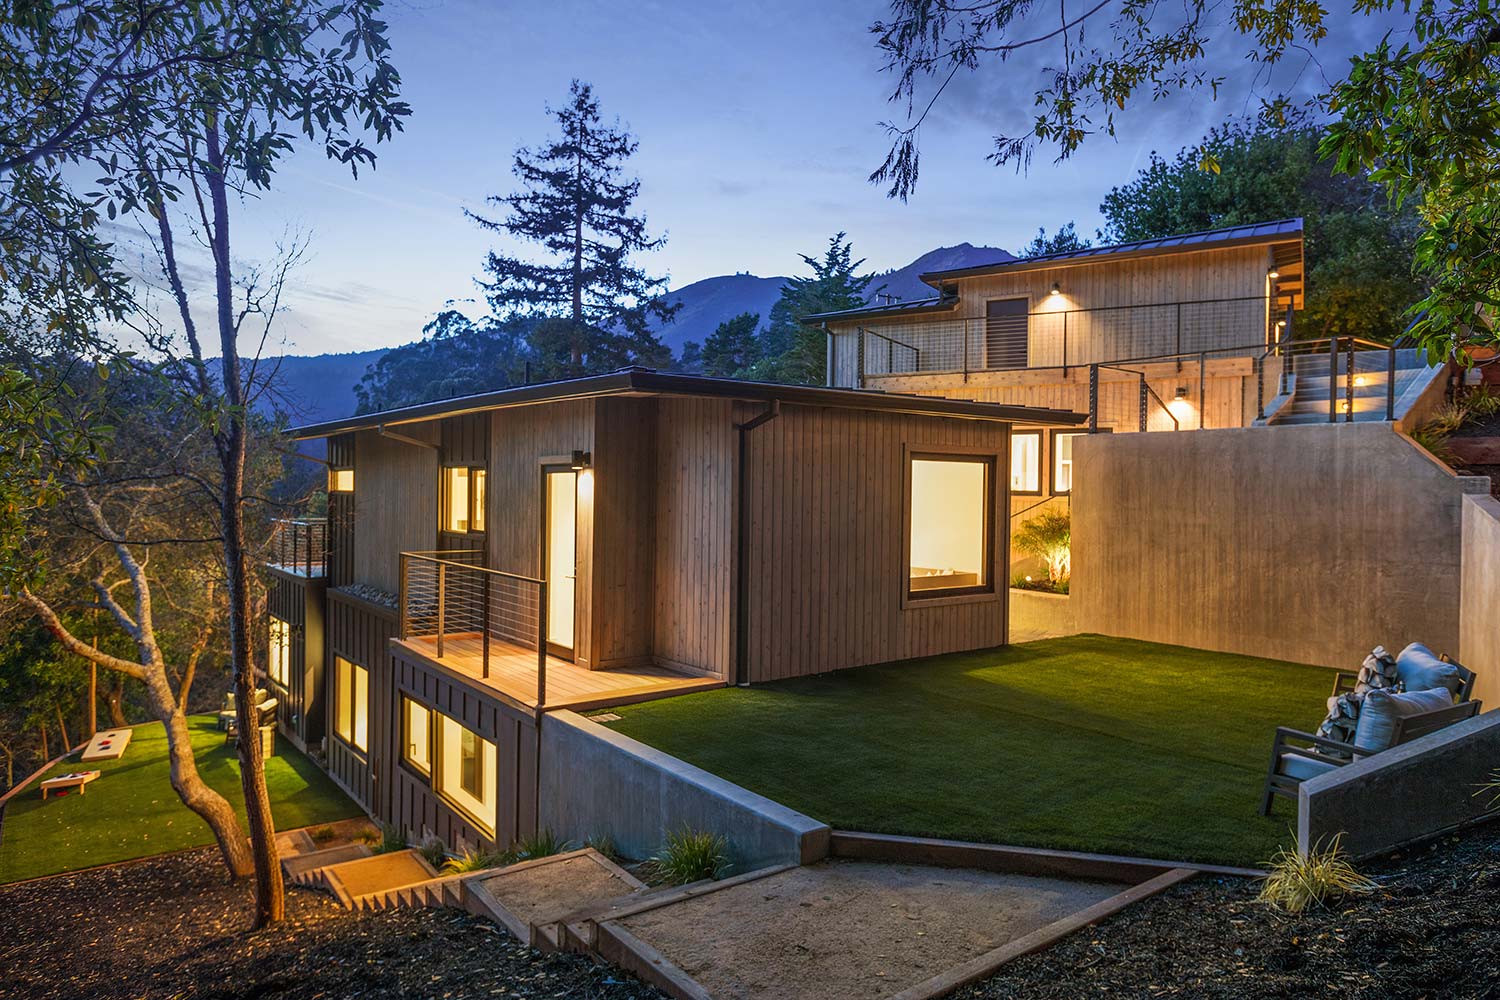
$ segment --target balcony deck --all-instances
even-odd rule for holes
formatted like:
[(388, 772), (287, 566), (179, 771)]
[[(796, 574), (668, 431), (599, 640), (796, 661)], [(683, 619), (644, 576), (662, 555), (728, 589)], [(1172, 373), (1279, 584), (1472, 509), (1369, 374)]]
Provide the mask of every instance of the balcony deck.
[[(721, 679), (695, 675), (655, 666), (622, 669), (590, 670), (551, 655), (547, 657), (547, 694), (544, 710), (564, 709), (585, 710), (632, 703), (725, 686)], [(480, 636), (472, 634), (460, 636), (449, 634), (444, 639), (444, 656), (438, 658), (435, 637), (413, 637), (396, 643), (429, 663), (461, 675), (531, 709), (536, 707), (537, 651), (490, 638), (489, 678), (482, 677), (483, 657)]]

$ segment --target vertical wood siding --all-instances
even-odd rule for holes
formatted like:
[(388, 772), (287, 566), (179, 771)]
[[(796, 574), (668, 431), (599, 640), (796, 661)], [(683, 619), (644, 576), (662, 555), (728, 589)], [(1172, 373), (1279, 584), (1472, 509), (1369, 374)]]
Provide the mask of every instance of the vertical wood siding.
[[(324, 580), (297, 577), (268, 568), (269, 583), (267, 597), (268, 614), (288, 623), (290, 630), (288, 686), (277, 689), (278, 702), (277, 713), (279, 729), (303, 750), (321, 740), (324, 734), (323, 671), (324, 645), (323, 623)], [(265, 645), (265, 637), (260, 637), (258, 644)]]
[(867, 413), (847, 410), (784, 406), (779, 417), (751, 433), (747, 465), (749, 517), (747, 620), (749, 641), (748, 674), (753, 683), (848, 667), (1002, 644), (1006, 639), (1005, 556), (1006, 477), (998, 474), (995, 492), (996, 553), (990, 570), (996, 577), (996, 594), (974, 602), (901, 606), (908, 579), (904, 547), (906, 450), (981, 449), (995, 458), (997, 473), (1005, 470), (1009, 427), (1002, 423)]
[[(354, 529), (354, 497), (343, 493), (330, 493), (328, 503), (328, 542), (329, 546), (327, 576), (329, 586), (338, 587), (354, 582), (353, 556), (355, 544)], [(343, 434), (328, 438), (328, 459), (332, 467), (355, 467), (354, 434)]]
[(590, 587), (591, 666), (597, 669), (650, 663), (653, 655), (654, 612), (657, 401), (649, 398), (601, 399), (597, 402), (591, 497), (579, 499), (581, 507), (587, 501), (592, 510), (592, 575), (580, 578), (580, 585)]
[[(489, 436), (490, 414), (476, 413), (443, 419), (440, 423), (440, 460), (442, 465), (467, 465), (487, 468), (489, 461)], [(450, 532), (443, 530), (440, 521), (437, 548), (443, 550), (475, 551), (484, 552), (487, 548), (484, 534)], [(489, 513), (493, 505), (491, 494), (486, 494), (486, 525), (490, 523)], [(441, 505), (442, 485), (440, 480), (433, 485)]]
[[(393, 689), (391, 659), (388, 652), (389, 640), (398, 633), (398, 613), (337, 591), (328, 591), (325, 631), (326, 664), (325, 689), (328, 771), (362, 808), (381, 818), (390, 795), (380, 795), (379, 778), (389, 779), (390, 750), (399, 744), (399, 728), (392, 697)], [(333, 657), (340, 656), (368, 670), (368, 749), (362, 754), (338, 739), (331, 715), (335, 705)]]
[[(354, 580), (393, 594), (399, 591), (399, 552), (410, 550), (433, 550), (436, 546), (438, 469), (437, 451), (382, 436), (374, 431), (360, 431), (357, 436), (357, 460), (355, 482), (355, 513)], [(402, 426), (399, 432), (408, 437), (435, 441), (436, 429), (432, 423)]]
[(727, 679), (733, 664), (734, 608), (735, 471), (737, 451), (734, 407), (730, 400), (663, 398), (656, 403), (659, 420), (656, 455), (654, 647), (657, 658), (666, 664), (692, 667)]

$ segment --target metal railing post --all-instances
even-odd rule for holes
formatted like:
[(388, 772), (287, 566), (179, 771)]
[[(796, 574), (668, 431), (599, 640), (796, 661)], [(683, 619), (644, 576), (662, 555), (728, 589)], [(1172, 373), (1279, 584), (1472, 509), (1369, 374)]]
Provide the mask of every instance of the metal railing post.
[(1062, 339), (1062, 359), (1063, 375), (1066, 380), (1067, 375), (1068, 361), (1068, 319), (1069, 311), (1064, 311), (1062, 315), (1063, 328)]
[(1089, 433), (1097, 433), (1098, 425), (1098, 405), (1099, 369), (1097, 364), (1091, 364), (1089, 371)]
[(1396, 347), (1393, 341), (1388, 350), (1386, 416), (1387, 421), (1394, 421), (1396, 369)]
[(482, 585), (481, 637), (482, 649), (482, 677), (488, 679), (490, 671), (491, 591), (491, 577), (489, 573), (481, 573)]
[(1329, 366), (1328, 370), (1329, 386), (1328, 411), (1328, 421), (1334, 424), (1337, 420), (1337, 374), (1338, 344), (1337, 338), (1330, 338)]
[(1256, 419), (1264, 419), (1264, 374), (1265, 354), (1256, 358), (1254, 363), (1257, 387), (1256, 408)]
[(1206, 352), (1200, 350), (1199, 354), (1198, 401), (1198, 429), (1202, 430), (1205, 426), (1206, 394)]
[(546, 677), (547, 661), (548, 585), (545, 580), (537, 584), (538, 618), (538, 630), (537, 637), (538, 651), (537, 706), (538, 711), (544, 710), (546, 700)]
[(963, 377), (964, 382), (968, 382), (969, 372), (969, 354), (970, 346), (969, 335), (970, 321), (966, 319), (962, 321), (963, 325), (962, 363)]
[(1345, 388), (1346, 402), (1345, 423), (1354, 421), (1354, 381), (1355, 348), (1354, 337), (1349, 337), (1348, 342), (1346, 359)]
[(436, 649), (438, 659), (442, 659), (445, 651), (444, 641), (446, 606), (446, 564), (438, 560), (437, 593)]
[(1142, 433), (1147, 431), (1148, 417), (1148, 406), (1147, 385), (1145, 373), (1141, 373), (1139, 377), (1139, 429)]
[(865, 349), (866, 332), (861, 326), (858, 331), (856, 358), (855, 384), (857, 388), (864, 388), (865, 380)]
[(409, 556), (404, 552), (399, 555), (399, 615), (398, 634), (400, 639), (407, 640), (409, 633), (409, 588), (408, 584), (409, 564)]

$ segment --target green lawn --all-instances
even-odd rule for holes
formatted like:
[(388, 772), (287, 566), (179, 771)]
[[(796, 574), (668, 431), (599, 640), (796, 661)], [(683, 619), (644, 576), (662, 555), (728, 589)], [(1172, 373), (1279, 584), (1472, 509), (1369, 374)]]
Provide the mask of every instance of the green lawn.
[(622, 718), (610, 727), (842, 829), (1244, 865), (1262, 863), (1289, 835), (1293, 813), (1284, 799), (1271, 820), (1256, 814), (1274, 726), (1313, 727), (1321, 716), (1332, 678), (1324, 668), (1097, 636), (1074, 637), (859, 669), (743, 689), (728, 688), (613, 709)]
[[(214, 843), (208, 827), (181, 804), (170, 784), (164, 731), (158, 723), (137, 726), (123, 759), (80, 764), (76, 759), (63, 762), (48, 773), (59, 774), (90, 769), (102, 771), (83, 796), (75, 792), (43, 801), (35, 783), (9, 802), (0, 836), (0, 883), (4, 883)], [(362, 815), (361, 810), (324, 773), (279, 735), (275, 756), (267, 762), (266, 778), (277, 829), (289, 829)], [(198, 768), (206, 781), (230, 800), (244, 820), (238, 761), (210, 715), (189, 717)]]

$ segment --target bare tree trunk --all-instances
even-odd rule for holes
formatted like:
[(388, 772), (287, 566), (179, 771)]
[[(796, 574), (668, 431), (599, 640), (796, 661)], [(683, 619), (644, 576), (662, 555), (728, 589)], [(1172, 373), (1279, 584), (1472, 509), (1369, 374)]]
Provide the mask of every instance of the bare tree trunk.
[(73, 744), (69, 736), (65, 721), (60, 704), (56, 703), (54, 705), (60, 732), (62, 739), (62, 748), (64, 752), (72, 748)]
[(47, 730), (45, 723), (39, 725), (41, 741), (41, 755), (43, 763), (51, 759)]
[(112, 727), (125, 728), (128, 724), (123, 713), (123, 702), (125, 679), (123, 675), (116, 674), (110, 687), (106, 693), (106, 702), (109, 712)]
[(84, 740), (91, 740), (97, 731), (97, 665), (91, 662), (88, 664), (89, 676), (87, 688), (85, 711), (85, 725)]
[(253, 927), (260, 928), (284, 918), (284, 887), (276, 850), (274, 825), (264, 777), (264, 764), (248, 632), (251, 610), (242, 503), (247, 432), (232, 290), (227, 185), (217, 124), (211, 119), (205, 132), (208, 167), (205, 178), (209, 189), (213, 220), (209, 239), (215, 262), (215, 293), (223, 372), (222, 388), (228, 404), (225, 425), (219, 436), (219, 452), (224, 481), (220, 500), (228, 609), (229, 643), (235, 686), (240, 770), (254, 863), (255, 905)]

